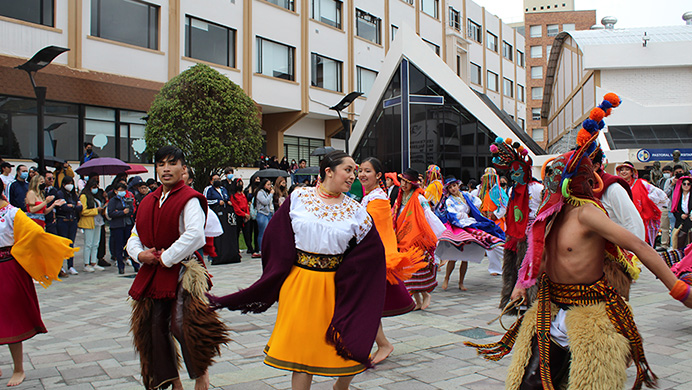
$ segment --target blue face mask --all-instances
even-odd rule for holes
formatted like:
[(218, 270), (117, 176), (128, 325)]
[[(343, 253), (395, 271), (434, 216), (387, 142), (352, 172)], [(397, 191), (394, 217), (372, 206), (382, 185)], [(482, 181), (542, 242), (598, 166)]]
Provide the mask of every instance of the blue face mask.
[(126, 191), (118, 191), (117, 194), (117, 196), (121, 197), (125, 197), (126, 195)]
[(91, 191), (92, 194), (96, 195), (98, 192), (98, 188), (92, 188)]
[(19, 174), (19, 176), (22, 180), (26, 180), (27, 179), (29, 175), (28, 171), (24, 171)]
[(231, 173), (232, 174), (227, 174), (227, 180), (229, 180), (229, 181), (233, 179), (234, 175)]

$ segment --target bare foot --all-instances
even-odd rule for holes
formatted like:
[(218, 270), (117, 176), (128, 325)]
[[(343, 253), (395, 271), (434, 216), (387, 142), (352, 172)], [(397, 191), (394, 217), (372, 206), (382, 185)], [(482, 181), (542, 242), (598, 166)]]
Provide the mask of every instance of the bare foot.
[(501, 274), (497, 273), (492, 273), (489, 275), (494, 276), (498, 276)]
[(374, 356), (372, 362), (373, 366), (381, 362), (387, 358), (392, 352), (394, 348), (393, 345), (390, 344), (386, 346), (379, 347)]
[(466, 291), (468, 290), (463, 284), (459, 284), (459, 289), (462, 291)]
[(443, 283), (441, 285), (442, 290), (446, 290), (448, 287), (449, 282), (448, 279), (444, 279)]
[(428, 308), (431, 302), (431, 294), (429, 293), (423, 293), (423, 300), (421, 306), (421, 310), (424, 310)]
[(20, 372), (14, 372), (7, 385), (9, 387), (16, 386), (20, 384), (24, 381), (26, 377), (24, 372)]
[(208, 371), (201, 376), (196, 379), (195, 386), (195, 390), (208, 390), (210, 384)]

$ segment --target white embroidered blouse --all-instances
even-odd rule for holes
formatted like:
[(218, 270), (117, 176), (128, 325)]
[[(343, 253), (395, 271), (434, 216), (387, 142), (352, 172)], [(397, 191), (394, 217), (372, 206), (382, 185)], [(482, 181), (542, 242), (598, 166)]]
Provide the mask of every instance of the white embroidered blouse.
[(372, 219), (360, 204), (346, 195), (339, 204), (329, 205), (325, 204), (317, 194), (315, 188), (309, 187), (295, 188), (295, 190), (291, 195), (291, 201), (289, 214), (295, 237), (296, 248), (305, 252), (332, 255), (343, 254), (346, 250), (351, 239), (355, 237), (358, 244), (370, 230), (372, 226)]
[(14, 245), (14, 222), (15, 216), (19, 209), (13, 206), (8, 203), (8, 204), (0, 209), (0, 247), (5, 247)]
[(366, 208), (368, 204), (371, 200), (380, 199), (385, 200), (389, 202), (389, 199), (387, 195), (383, 189), (379, 187), (377, 187), (374, 189), (366, 195), (365, 195), (361, 201), (361, 205)]

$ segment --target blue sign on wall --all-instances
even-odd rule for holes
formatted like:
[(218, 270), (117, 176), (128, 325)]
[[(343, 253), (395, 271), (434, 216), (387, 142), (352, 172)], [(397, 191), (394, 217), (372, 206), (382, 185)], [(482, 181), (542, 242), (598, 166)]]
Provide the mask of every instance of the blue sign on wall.
[(641, 162), (666, 161), (670, 161), (674, 160), (672, 155), (675, 150), (679, 150), (681, 154), (680, 159), (684, 161), (688, 161), (692, 160), (692, 149), (640, 149), (637, 153), (637, 159)]

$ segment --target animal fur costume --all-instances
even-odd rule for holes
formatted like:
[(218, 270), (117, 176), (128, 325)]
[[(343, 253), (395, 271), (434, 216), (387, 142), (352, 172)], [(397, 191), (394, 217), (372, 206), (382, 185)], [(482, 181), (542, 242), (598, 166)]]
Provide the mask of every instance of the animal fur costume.
[[(505, 225), (506, 241), (504, 246), (502, 278), (503, 284), (499, 308), (504, 309), (509, 302), (512, 291), (517, 281), (518, 272), (527, 249), (527, 234), (530, 227), (529, 184), (534, 181), (532, 177), (532, 160), (528, 155), (528, 150), (517, 142), (512, 143), (511, 139), (498, 137), (490, 147), (493, 157), (492, 161), (497, 170), (507, 172), (513, 183), (512, 194), (507, 205), (507, 213), (505, 217)], [(527, 297), (528, 303), (532, 302), (536, 294), (536, 289), (532, 288), (528, 292)], [(517, 310), (513, 308), (505, 312), (516, 316)]]
[[(544, 274), (538, 274), (544, 259), (545, 242), (553, 222), (566, 203), (578, 207), (589, 202), (606, 213), (592, 192), (604, 189), (599, 176), (594, 174), (589, 154), (594, 151), (593, 143), (598, 135), (596, 130), (591, 138), (584, 142), (578, 151), (564, 154), (555, 159), (544, 179), (546, 193), (530, 235), (529, 247), (520, 272), (517, 285), (526, 289), (539, 281), (537, 300), (528, 312), (517, 320), (499, 342), (483, 345), (466, 342), (466, 345), (474, 347), (488, 360), (499, 360), (515, 347), (515, 353), (509, 368), (506, 389), (532, 388), (553, 390), (565, 388), (569, 390), (596, 389), (610, 390), (624, 388), (628, 359), (632, 358), (637, 370), (633, 389), (640, 389), (642, 385), (655, 386), (657, 377), (652, 373), (644, 356), (642, 341), (633, 320), (632, 312), (620, 293), (613, 287), (606, 276), (590, 285), (571, 285), (554, 283)], [(620, 266), (634, 279), (638, 278), (639, 270), (617, 245), (606, 242), (603, 260), (610, 259)], [(569, 348), (567, 353), (553, 341), (550, 334), (552, 322), (559, 308), (566, 309), (565, 322)], [(615, 107), (619, 103), (619, 97), (609, 93), (605, 99)], [(595, 181), (600, 183), (599, 189), (593, 189)], [(560, 376), (564, 371), (568, 375)]]

